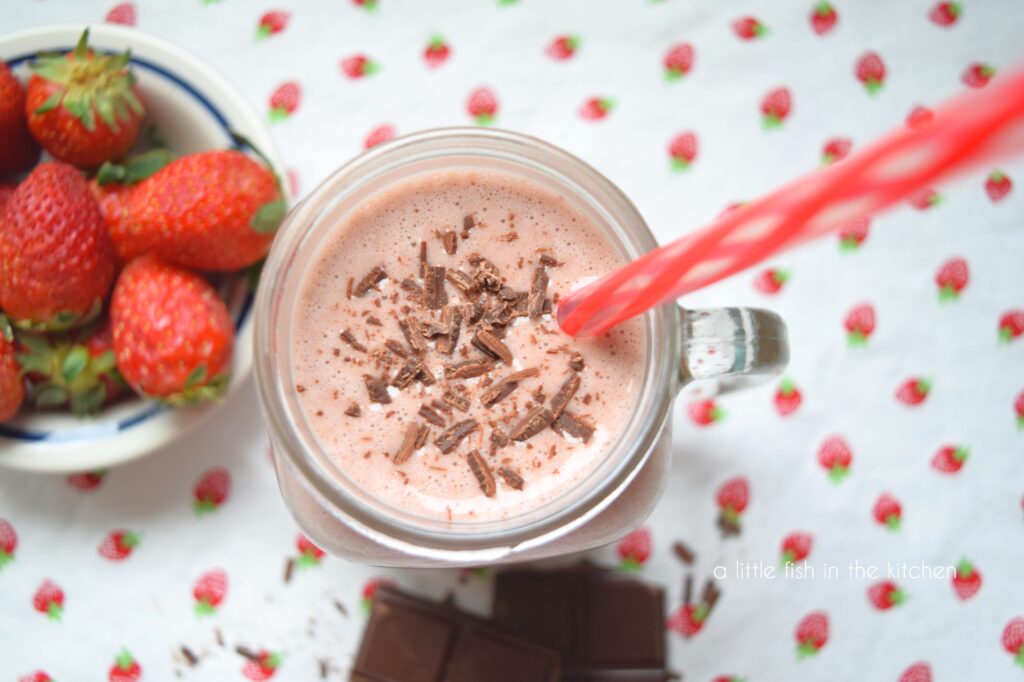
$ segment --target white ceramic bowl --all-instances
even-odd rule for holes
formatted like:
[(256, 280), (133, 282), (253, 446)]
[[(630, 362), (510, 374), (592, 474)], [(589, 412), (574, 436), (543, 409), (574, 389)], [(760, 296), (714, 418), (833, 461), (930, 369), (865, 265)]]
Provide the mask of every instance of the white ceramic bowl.
[[(14, 420), (0, 425), (0, 466), (43, 472), (74, 472), (109, 467), (143, 456), (178, 438), (211, 415), (249, 375), (252, 365), (252, 292), (245, 277), (232, 277), (220, 288), (238, 329), (228, 394), (219, 403), (173, 410), (139, 398), (120, 402), (91, 418), (80, 419), (63, 413), (24, 413)], [(133, 67), (147, 107), (147, 119), (156, 124), (174, 152), (187, 153), (232, 145), (229, 129), (242, 133), (269, 158), (281, 178), (284, 170), (269, 131), (261, 118), (229, 82), (196, 57), (167, 42), (130, 28), (106, 25), (90, 25), (90, 45), (98, 51), (122, 52), (131, 47)], [(27, 61), (41, 51), (68, 51), (76, 45), (85, 25), (61, 25), (31, 29), (0, 37), (0, 56), (23, 78), (27, 73)]]

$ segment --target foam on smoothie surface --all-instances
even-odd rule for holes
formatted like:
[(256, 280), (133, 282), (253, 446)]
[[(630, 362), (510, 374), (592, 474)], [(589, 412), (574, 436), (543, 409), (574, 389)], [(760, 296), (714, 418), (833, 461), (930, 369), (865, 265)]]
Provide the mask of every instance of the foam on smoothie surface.
[[(622, 260), (596, 228), (563, 198), (521, 178), (494, 171), (436, 171), (415, 176), (369, 197), (340, 219), (305, 274), (293, 318), (291, 359), (300, 405), (319, 442), (354, 484), (384, 503), (427, 518), (469, 521), (506, 518), (533, 509), (569, 490), (598, 465), (628, 422), (642, 382), (644, 331), (636, 319), (598, 339), (576, 340), (561, 333), (550, 313), (551, 299), (617, 266)], [(561, 409), (556, 397), (560, 389), (572, 394), (559, 423), (543, 423)], [(427, 268), (420, 276), (420, 242), (425, 243)], [(522, 423), (532, 410), (539, 422), (529, 425)], [(450, 336), (453, 318), (457, 318), (458, 340)]]

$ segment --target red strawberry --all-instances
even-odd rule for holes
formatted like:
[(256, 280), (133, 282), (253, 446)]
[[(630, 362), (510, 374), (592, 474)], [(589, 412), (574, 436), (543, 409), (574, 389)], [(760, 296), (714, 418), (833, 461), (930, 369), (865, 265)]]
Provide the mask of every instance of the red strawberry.
[(783, 566), (805, 560), (810, 553), (813, 543), (813, 539), (811, 534), (804, 532), (792, 532), (783, 539), (781, 546), (781, 562)]
[(580, 37), (572, 35), (561, 35), (554, 38), (545, 49), (545, 53), (552, 58), (559, 61), (564, 61), (569, 59), (574, 56), (580, 44)]
[(763, 127), (767, 130), (780, 128), (783, 122), (791, 111), (792, 101), (791, 92), (783, 86), (769, 91), (763, 98), (760, 105)]
[(666, 622), (666, 628), (683, 636), (688, 638), (698, 633), (702, 628), (706, 620), (708, 613), (707, 605), (703, 604), (689, 604), (685, 605), (669, 616)]
[(954, 445), (945, 445), (936, 452), (931, 461), (932, 467), (937, 471), (950, 474), (958, 472), (962, 467), (969, 455), (969, 450), (963, 447)]
[(379, 65), (371, 60), (366, 56), (362, 54), (357, 54), (344, 58), (340, 63), (340, 67), (343, 73), (350, 79), (356, 79), (376, 73), (379, 69)]
[(166, 263), (152, 256), (144, 256), (130, 263), (121, 274), (114, 291), (111, 308), (117, 366), (125, 380), (136, 392), (174, 404), (210, 401), (222, 395), (228, 383), (234, 334), (234, 327), (225, 305), (210, 285), (197, 275)]
[(825, 439), (820, 446), (817, 455), (819, 464), (828, 471), (829, 478), (835, 483), (839, 483), (848, 475), (852, 460), (852, 452), (846, 440), (837, 434)]
[(1008, 622), (1005, 627), (1002, 634), (1001, 641), (1002, 645), (1006, 651), (1015, 656), (1015, 661), (1019, 666), (1024, 666), (1024, 617), (1015, 617)]
[(1024, 429), (1024, 389), (1017, 396), (1014, 404), (1014, 408), (1017, 420), (1018, 429)]
[(485, 126), (494, 123), (498, 108), (498, 102), (493, 92), (489, 89), (485, 87), (480, 87), (471, 92), (467, 102), (467, 111), (474, 119), (477, 125)]
[(738, 37), (743, 40), (748, 41), (761, 37), (768, 33), (767, 27), (757, 19), (751, 16), (745, 16), (731, 21), (731, 26)]
[(636, 571), (643, 567), (650, 555), (652, 547), (652, 540), (650, 531), (644, 526), (635, 530), (623, 538), (616, 547), (616, 551), (620, 559), (619, 569), (628, 572)]
[(125, 215), (118, 225), (110, 225), (112, 238), (119, 257), (124, 263), (139, 255), (152, 253), (172, 263), (199, 270), (234, 271), (251, 265), (263, 258), (286, 211), (278, 180), (272, 171), (244, 153), (233, 150), (212, 150), (188, 155), (175, 160), (135, 186), (128, 197)]
[(215, 467), (205, 472), (196, 483), (194, 489), (194, 507), (197, 514), (213, 511), (221, 506), (229, 496), (231, 480), (229, 471), (221, 467)]
[(113, 530), (104, 539), (99, 547), (98, 551), (101, 556), (112, 561), (121, 561), (129, 557), (138, 545), (139, 541), (139, 535), (130, 531), (122, 530)]
[(840, 228), (838, 233), (840, 241), (840, 252), (847, 252), (856, 250), (866, 239), (869, 232), (870, 222), (867, 217), (862, 217), (851, 222)]
[(18, 682), (53, 682), (53, 678), (45, 672), (40, 670), (34, 672), (26, 675), (23, 675), (18, 678)]
[(34, 595), (33, 600), (33, 605), (36, 610), (41, 613), (47, 614), (50, 619), (55, 621), (59, 621), (63, 612), (65, 596), (63, 591), (59, 586), (47, 578), (40, 585)]
[(844, 326), (848, 334), (848, 346), (853, 347), (866, 345), (875, 328), (876, 322), (876, 316), (873, 306), (866, 303), (856, 305), (850, 309), (844, 319)]
[(615, 101), (609, 98), (594, 97), (586, 100), (579, 110), (579, 114), (584, 120), (593, 121), (603, 120), (614, 107)]
[(891, 531), (899, 531), (902, 517), (902, 509), (900, 504), (897, 499), (888, 493), (882, 493), (876, 501), (872, 511), (873, 516), (877, 523), (884, 525)]
[(301, 100), (301, 89), (299, 84), (294, 81), (288, 81), (279, 86), (274, 90), (269, 99), (269, 119), (272, 123), (284, 120), (291, 116), (299, 107)]
[(981, 589), (982, 583), (982, 575), (970, 561), (965, 558), (958, 564), (951, 582), (954, 592), (959, 599), (966, 600), (972, 597)]
[(870, 51), (863, 54), (858, 60), (855, 66), (855, 74), (857, 78), (865, 87), (869, 94), (875, 94), (883, 87), (886, 75), (886, 68), (880, 56), (874, 52)]
[(0, 571), (6, 565), (14, 560), (18, 539), (17, 533), (11, 523), (5, 519), (0, 518)]
[(203, 574), (198, 578), (193, 587), (193, 595), (195, 602), (194, 610), (197, 616), (211, 615), (215, 613), (217, 608), (223, 601), (226, 596), (228, 585), (228, 576), (222, 569), (214, 569)]
[[(0, 422), (10, 419), (18, 412), (24, 400), (24, 387), (20, 368), (16, 358), (16, 348), (12, 331), (5, 317), (0, 313)], [(2, 555), (0, 555), (0, 565), (2, 565)]]
[(926, 399), (932, 387), (931, 379), (925, 378), (912, 377), (904, 381), (897, 389), (895, 396), (898, 401), (908, 406), (915, 406), (923, 403)]
[(749, 503), (749, 485), (746, 479), (742, 477), (735, 477), (724, 482), (717, 490), (715, 498), (719, 511), (719, 524), (726, 533), (740, 532), (740, 518)]
[(1011, 179), (1003, 172), (999, 170), (994, 170), (987, 178), (985, 184), (985, 190), (992, 202), (998, 202), (1005, 198), (1009, 193), (1013, 186)]
[(296, 545), (299, 555), (296, 561), (297, 565), (302, 568), (319, 565), (320, 561), (327, 554), (302, 534), (298, 533), (296, 541)]
[(797, 625), (794, 635), (797, 642), (797, 654), (799, 659), (817, 654), (827, 643), (829, 635), (829, 623), (827, 614), (820, 611), (815, 611), (804, 617)]
[(774, 396), (773, 400), (775, 408), (779, 415), (784, 417), (793, 413), (800, 407), (802, 400), (802, 396), (801, 392), (790, 379), (784, 378), (779, 384)]
[(696, 157), (698, 149), (698, 143), (696, 135), (691, 132), (684, 132), (677, 135), (671, 140), (668, 150), (671, 161), (671, 166), (673, 171), (681, 171), (687, 169)]
[(87, 47), (88, 33), (86, 29), (74, 51), (65, 54), (45, 54), (37, 58), (31, 66), (33, 74), (27, 86), (25, 107), (29, 129), (40, 145), (56, 158), (83, 168), (93, 168), (126, 154), (135, 143), (145, 111), (129, 65), (129, 55), (97, 55)]
[(118, 24), (129, 26), (135, 26), (137, 23), (137, 8), (132, 2), (122, 2), (111, 8), (106, 15), (105, 20), (107, 23)]
[(991, 79), (996, 73), (996, 69), (990, 65), (982, 63), (971, 63), (965, 70), (961, 76), (962, 82), (966, 85), (973, 88), (981, 88), (987, 85)]
[(64, 163), (46, 162), (36, 167), (18, 187), (7, 206), (4, 220), (0, 222), (0, 307), (19, 325), (34, 328), (63, 329), (90, 321), (99, 314), (114, 277), (114, 253), (101, 213), (87, 183), (78, 170)]
[(442, 36), (436, 34), (431, 37), (429, 42), (423, 53), (423, 57), (428, 68), (436, 68), (442, 65), (449, 58), (451, 51), (450, 47), (446, 42)]
[(920, 105), (916, 105), (908, 114), (906, 118), (906, 125), (912, 129), (916, 130), (921, 129), (932, 122), (934, 119), (934, 115), (932, 111), (926, 107)]
[(393, 581), (387, 578), (375, 578), (366, 582), (362, 588), (360, 605), (362, 610), (365, 614), (369, 614), (377, 591), (380, 587), (385, 586), (389, 587), (394, 585)]
[(695, 54), (694, 49), (689, 43), (682, 43), (671, 46), (662, 61), (666, 80), (672, 81), (680, 79), (690, 72), (693, 66)]
[(926, 210), (941, 203), (943, 199), (942, 195), (930, 188), (926, 188), (911, 196), (908, 203), (914, 208), (920, 210)]
[(905, 594), (893, 581), (883, 581), (873, 585), (869, 588), (867, 593), (869, 601), (879, 610), (887, 610), (904, 602), (906, 598)]
[(364, 148), (369, 149), (385, 142), (389, 141), (395, 137), (395, 130), (393, 126), (386, 124), (373, 129), (366, 137), (364, 143)]
[(110, 669), (108, 675), (109, 682), (135, 682), (140, 679), (142, 672), (140, 665), (125, 648), (117, 656), (114, 664)]
[(928, 18), (934, 23), (940, 26), (947, 27), (954, 25), (958, 20), (962, 12), (962, 7), (959, 3), (953, 2), (940, 2), (932, 7), (928, 14)]
[(249, 659), (243, 667), (242, 673), (245, 677), (251, 680), (258, 681), (266, 680), (273, 677), (282, 660), (282, 654), (262, 650), (258, 652), (256, 660)]
[(94, 471), (82, 472), (71, 474), (67, 477), (68, 484), (74, 488), (81, 491), (91, 491), (96, 489), (101, 485), (103, 480), (107, 473), (107, 469), (100, 469)]
[(898, 682), (932, 682), (932, 674), (930, 665), (925, 662), (917, 662), (908, 667), (899, 678)]
[(765, 294), (772, 295), (778, 293), (791, 277), (788, 271), (771, 268), (768, 268), (761, 271), (754, 280), (753, 284), (755, 289)]
[(1018, 309), (1012, 309), (1003, 314), (999, 320), (999, 341), (1007, 343), (1023, 335), (1024, 335), (1024, 310)]
[(830, 164), (842, 160), (847, 157), (852, 147), (852, 141), (848, 138), (837, 137), (828, 140), (823, 147), (822, 154), (822, 164)]
[(940, 267), (935, 276), (935, 281), (939, 289), (939, 302), (957, 299), (962, 291), (967, 286), (969, 279), (969, 270), (966, 260), (960, 257), (955, 257), (944, 262)]
[(716, 403), (712, 398), (707, 400), (691, 402), (687, 407), (688, 414), (694, 423), (701, 426), (707, 426), (720, 421), (727, 415)]
[(31, 169), (39, 159), (40, 148), (30, 133), (25, 117), (25, 92), (21, 83), (11, 72), (6, 63), (0, 60), (0, 175), (19, 173)]
[(368, 12), (373, 12), (377, 10), (379, 4), (379, 0), (352, 0), (353, 4), (363, 9)]
[(816, 3), (810, 15), (810, 21), (812, 28), (816, 34), (823, 35), (829, 32), (835, 27), (838, 17), (837, 13), (832, 5), (826, 1)]
[(283, 11), (270, 11), (263, 14), (259, 19), (256, 36), (259, 41), (270, 36), (278, 34), (284, 31), (288, 24), (290, 19), (290, 13)]

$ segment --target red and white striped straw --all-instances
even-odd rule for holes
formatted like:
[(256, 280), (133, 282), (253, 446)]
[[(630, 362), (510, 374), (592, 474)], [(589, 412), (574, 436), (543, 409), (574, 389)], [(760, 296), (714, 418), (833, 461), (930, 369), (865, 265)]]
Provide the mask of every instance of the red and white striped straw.
[(763, 198), (724, 213), (707, 226), (648, 253), (562, 298), (557, 310), (561, 330), (573, 336), (595, 336), (651, 308), (708, 285), (766, 259), (781, 250), (828, 234), (855, 220), (874, 214), (951, 176), (1002, 157), (1024, 152), (1024, 69), (993, 80), (984, 90), (961, 95), (936, 109), (933, 121), (922, 126), (895, 130), (847, 159), (798, 179)]

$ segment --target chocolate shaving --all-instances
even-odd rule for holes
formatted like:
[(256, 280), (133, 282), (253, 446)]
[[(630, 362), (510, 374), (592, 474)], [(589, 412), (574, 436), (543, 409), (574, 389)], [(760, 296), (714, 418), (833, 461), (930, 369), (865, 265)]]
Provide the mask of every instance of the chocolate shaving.
[(430, 428), (425, 426), (419, 430), (414, 447), (414, 451), (422, 448), (426, 443), (430, 432)]
[(518, 472), (506, 465), (503, 465), (498, 468), (497, 472), (508, 486), (516, 490), (522, 490), (524, 486), (524, 480)]
[(502, 287), (498, 269), (493, 263), (486, 259), (476, 255), (477, 261), (475, 262), (476, 270), (474, 277), (481, 287), (481, 288), (496, 292)]
[(573, 352), (571, 356), (568, 364), (571, 369), (577, 372), (584, 370), (585, 364), (584, 359), (581, 353), (577, 352)]
[(350, 300), (352, 298), (354, 283), (354, 278), (350, 277), (347, 281), (346, 288), (346, 300)]
[(468, 360), (451, 365), (445, 366), (444, 371), (446, 379), (467, 378), (471, 378), (480, 376), (491, 370), (495, 364), (490, 360)]
[(528, 292), (518, 292), (516, 300), (512, 303), (512, 312), (515, 317), (527, 317), (529, 313), (528, 306), (529, 300), (529, 296)]
[(518, 384), (521, 380), (529, 377), (536, 376), (540, 371), (536, 368), (530, 368), (522, 371), (512, 373), (493, 384), (480, 395), (481, 404), (487, 407), (491, 407), (502, 400), (516, 390)]
[(417, 413), (427, 421), (441, 427), (446, 426), (446, 421), (443, 415), (427, 404), (423, 404)]
[(457, 242), (458, 238), (456, 232), (449, 230), (444, 232), (442, 239), (445, 252), (450, 255), (454, 255), (457, 251)]
[(345, 409), (344, 413), (345, 415), (356, 418), (361, 416), (361, 408), (357, 403), (353, 402)]
[(451, 304), (444, 307), (441, 317), (441, 322), (446, 328), (446, 333), (436, 342), (436, 348), (438, 352), (450, 355), (455, 349), (460, 335), (462, 319), (463, 316), (461, 306)]
[(692, 549), (689, 548), (686, 544), (681, 541), (676, 541), (672, 547), (674, 554), (678, 558), (684, 563), (691, 566), (695, 560), (695, 555)]
[(338, 611), (345, 617), (349, 616), (347, 609), (341, 601), (337, 599), (333, 601), (333, 604)]
[(557, 393), (551, 398), (551, 410), (556, 420), (560, 416), (577, 391), (580, 385), (580, 376), (573, 371), (559, 389)]
[(371, 315), (366, 318), (366, 323), (370, 325), (379, 327), (384, 326), (382, 322), (377, 316)]
[(511, 367), (513, 360), (512, 352), (504, 343), (488, 330), (482, 329), (474, 334), (472, 341), (473, 344), (482, 350), (500, 360)]
[(199, 660), (195, 653), (186, 645), (182, 644), (180, 647), (180, 651), (182, 655), (185, 659), (187, 664), (191, 667), (195, 666)]
[(436, 383), (436, 379), (432, 370), (429, 369), (422, 361), (420, 364), (419, 371), (416, 376), (416, 379), (425, 386), (429, 386)]
[(386, 340), (384, 345), (390, 352), (399, 357), (404, 359), (408, 357), (408, 354), (399, 341), (392, 339)]
[(290, 582), (293, 574), (294, 566), (294, 560), (292, 557), (288, 557), (285, 564), (285, 569), (283, 575), (283, 582), (287, 584)]
[(418, 276), (422, 279), (424, 279), (426, 275), (427, 263), (427, 245), (425, 241), (421, 241), (419, 247), (419, 265)]
[(346, 329), (339, 334), (339, 338), (352, 348), (354, 350), (360, 352), (365, 353), (368, 348), (358, 341), (350, 329)]
[(547, 267), (555, 267), (559, 265), (558, 261), (555, 257), (551, 255), (546, 253), (542, 253), (539, 258), (540, 264)]
[(542, 315), (548, 282), (548, 276), (544, 267), (539, 267), (534, 270), (528, 301), (528, 311), (530, 319), (537, 319)]
[(392, 385), (399, 389), (403, 389), (409, 385), (417, 376), (421, 367), (420, 361), (416, 358), (409, 358), (399, 370), (392, 381)]
[(512, 231), (499, 235), (496, 239), (503, 242), (510, 243), (518, 240), (519, 236), (518, 232)]
[(503, 431), (495, 427), (490, 433), (489, 438), (490, 442), (496, 449), (508, 445), (509, 441), (508, 435)]
[(485, 309), (479, 302), (464, 304), (464, 316), (468, 324), (476, 324), (481, 318)]
[(478, 482), (482, 490), (487, 497), (494, 497), (496, 493), (496, 483), (492, 471), (477, 449), (473, 449), (467, 456), (467, 462)]
[(515, 441), (524, 441), (539, 433), (552, 423), (553, 417), (551, 411), (541, 406), (536, 406), (529, 411), (520, 421), (513, 426), (509, 434), (510, 438)]
[(467, 231), (473, 229), (476, 225), (476, 221), (474, 216), (470, 214), (464, 215), (463, 224), (463, 229)]
[(435, 310), (439, 310), (444, 306), (447, 301), (447, 295), (444, 284), (446, 267), (442, 266), (428, 266), (424, 280), (423, 303), (425, 307)]
[(362, 297), (371, 290), (378, 290), (377, 284), (381, 281), (386, 278), (386, 273), (384, 269), (376, 265), (362, 278), (356, 286), (353, 292), (355, 296)]
[(416, 449), (416, 444), (419, 438), (421, 430), (425, 428), (423, 425), (417, 422), (411, 422), (406, 429), (402, 442), (394, 458), (394, 465), (402, 465), (408, 460)]
[(593, 433), (594, 429), (574, 415), (567, 411), (563, 411), (561, 415), (553, 422), (552, 426), (554, 430), (562, 435), (568, 435), (581, 440), (587, 444)]
[(457, 446), (465, 437), (478, 428), (479, 423), (474, 419), (468, 419), (455, 424), (440, 434), (434, 442), (436, 446), (440, 449), (442, 453), (447, 454)]
[(422, 353), (427, 349), (427, 345), (423, 335), (423, 330), (422, 325), (418, 319), (413, 317), (407, 317), (399, 320), (399, 326), (408, 344), (414, 353), (418, 354)]
[(445, 414), (449, 415), (453, 414), (452, 413), (451, 407), (440, 400), (435, 399), (431, 401), (430, 405), (437, 410)]
[(458, 269), (447, 269), (445, 275), (447, 280), (462, 292), (462, 294), (468, 297), (479, 295), (480, 288), (476, 280), (466, 273)]
[(416, 282), (410, 278), (404, 278), (400, 283), (401, 288), (404, 290), (415, 293), (420, 294), (422, 293), (422, 287)]
[(446, 404), (453, 408), (464, 412), (468, 410), (471, 402), (465, 397), (448, 391), (442, 395), (441, 400)]
[(387, 404), (391, 403), (391, 398), (387, 390), (388, 383), (386, 378), (376, 377), (366, 374), (363, 377), (371, 403)]
[(519, 293), (512, 288), (507, 286), (503, 286), (498, 292), (498, 297), (506, 301), (517, 301)]
[(251, 661), (259, 661), (259, 654), (246, 647), (243, 645), (237, 645), (234, 650), (241, 656)]
[(692, 574), (687, 574), (685, 578), (683, 594), (683, 605), (685, 606), (690, 605), (692, 599), (694, 578)]

